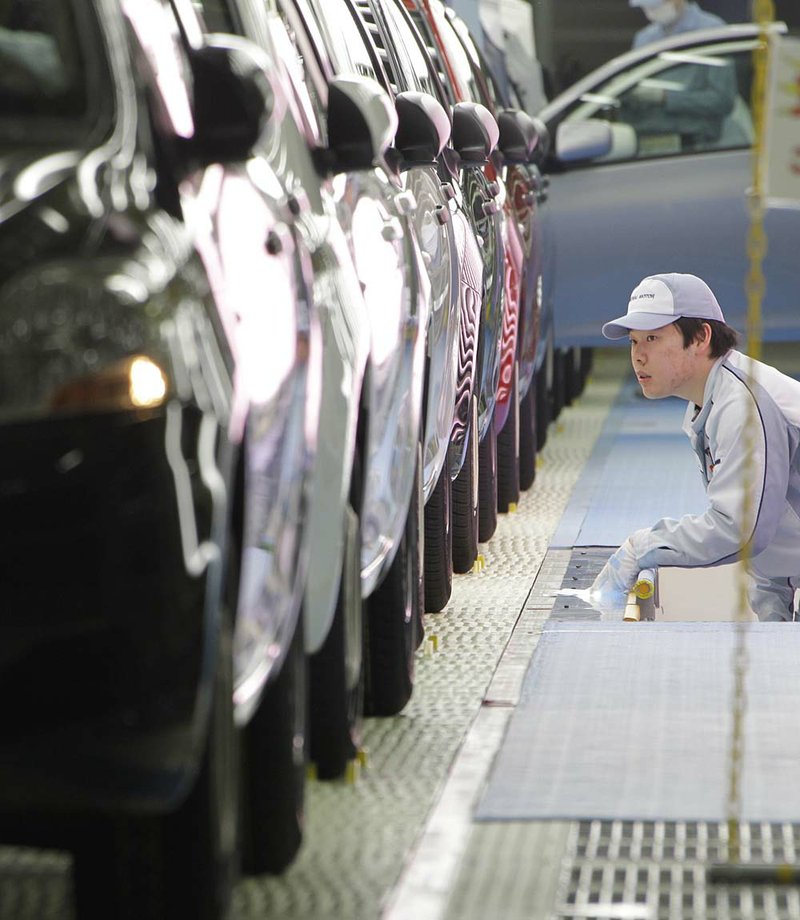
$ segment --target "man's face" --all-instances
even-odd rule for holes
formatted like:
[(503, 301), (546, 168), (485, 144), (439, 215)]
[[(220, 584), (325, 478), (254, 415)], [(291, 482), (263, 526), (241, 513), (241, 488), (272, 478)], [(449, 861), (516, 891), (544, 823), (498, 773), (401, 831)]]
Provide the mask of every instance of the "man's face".
[(656, 399), (674, 395), (687, 399), (693, 399), (696, 392), (701, 363), (694, 344), (685, 349), (682, 333), (674, 323), (649, 331), (630, 330), (630, 339), (632, 364), (644, 396), (651, 399)]
[(649, 20), (652, 22), (668, 26), (675, 22), (680, 14), (683, 4), (682, 0), (663, 0), (663, 2), (655, 4), (644, 6), (643, 11)]

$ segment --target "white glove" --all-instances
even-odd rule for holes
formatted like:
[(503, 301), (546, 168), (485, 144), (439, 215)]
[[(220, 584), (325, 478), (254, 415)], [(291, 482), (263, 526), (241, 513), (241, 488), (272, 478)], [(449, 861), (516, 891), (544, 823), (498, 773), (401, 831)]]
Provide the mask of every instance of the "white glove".
[(663, 88), (653, 86), (643, 83), (633, 88), (629, 94), (629, 99), (643, 107), (663, 105), (665, 101), (665, 92)]
[(589, 592), (590, 602), (599, 609), (620, 610), (624, 608), (627, 595), (632, 588), (638, 576), (640, 568), (638, 557), (634, 550), (631, 538), (628, 538), (610, 558), (595, 580)]

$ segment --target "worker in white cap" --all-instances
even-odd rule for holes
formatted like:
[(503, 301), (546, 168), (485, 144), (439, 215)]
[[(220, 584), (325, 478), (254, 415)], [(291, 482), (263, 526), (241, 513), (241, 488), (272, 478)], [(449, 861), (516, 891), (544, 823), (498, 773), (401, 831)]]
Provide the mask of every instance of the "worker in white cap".
[[(641, 569), (667, 566), (712, 567), (747, 558), (751, 580), (750, 603), (760, 620), (793, 620), (795, 589), (800, 588), (800, 383), (764, 363), (753, 360), (733, 348), (738, 336), (725, 322), (719, 303), (706, 283), (694, 275), (674, 273), (648, 276), (633, 290), (626, 314), (603, 325), (602, 332), (609, 339), (629, 338), (633, 367), (644, 397), (654, 399), (677, 395), (688, 402), (683, 428), (697, 456), (706, 487), (709, 505), (705, 513), (660, 521), (631, 535), (612, 557), (596, 579), (589, 595), (603, 606), (621, 606)], [(742, 501), (746, 489), (749, 501)]]
[(630, 6), (640, 8), (649, 21), (648, 25), (635, 34), (632, 45), (636, 48), (682, 33), (702, 29), (714, 28), (725, 24), (725, 21), (715, 14), (703, 11), (697, 3), (686, 0), (630, 0)]

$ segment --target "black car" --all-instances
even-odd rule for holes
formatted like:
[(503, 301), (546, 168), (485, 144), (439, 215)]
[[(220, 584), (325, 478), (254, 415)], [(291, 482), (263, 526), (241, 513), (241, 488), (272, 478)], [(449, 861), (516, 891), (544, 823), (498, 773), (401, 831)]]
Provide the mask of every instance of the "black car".
[[(303, 507), (314, 466), (319, 395), (319, 331), (309, 307), (311, 281), (279, 190), (251, 180), (251, 153), (277, 119), (282, 105), (254, 47), (204, 41), (191, 17), (178, 19), (168, 0), (26, 0), (0, 6), (0, 350), (0, 506), (4, 523), (0, 569), (4, 599), (0, 633), (0, 836), (4, 841), (63, 846), (72, 850), (78, 917), (223, 917), (237, 868), (239, 780), (250, 798), (267, 783), (288, 787), (304, 774), (302, 739), (304, 664), (300, 610), (307, 560)], [(275, 835), (293, 854), (297, 817), (266, 808)], [(239, 763), (239, 740), (253, 739), (249, 771)]]

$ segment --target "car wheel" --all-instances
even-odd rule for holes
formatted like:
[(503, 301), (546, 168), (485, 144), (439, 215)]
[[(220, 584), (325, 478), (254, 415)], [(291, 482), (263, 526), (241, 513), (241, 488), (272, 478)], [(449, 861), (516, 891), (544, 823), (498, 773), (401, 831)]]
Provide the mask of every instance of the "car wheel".
[(414, 680), (414, 655), (421, 641), (424, 598), (422, 553), (424, 535), (421, 469), (421, 452), (418, 452), (417, 466), (404, 534), (391, 566), (383, 580), (367, 601), (365, 618), (367, 643), (365, 698), (365, 713), (375, 716), (394, 715), (401, 711), (411, 697)]
[(359, 514), (348, 504), (346, 519), (345, 550), (336, 610), (330, 630), (322, 646), (310, 659), (310, 705), (309, 709), (310, 731), (310, 759), (315, 765), (318, 778), (323, 780), (340, 778), (345, 774), (348, 762), (354, 758), (360, 745), (364, 690), (363, 669), (364, 613), (361, 589), (360, 554), (361, 538)]
[(278, 674), (266, 687), (256, 712), (243, 731), (242, 746), (242, 795), (241, 799), (243, 867), (247, 874), (280, 873), (293, 861), (301, 845), (304, 811), (306, 769), (307, 669), (303, 635), (302, 610), (285, 660)]
[(581, 380), (581, 387), (584, 388), (592, 369), (594, 355), (592, 347), (580, 347), (580, 357), (579, 368)]
[(562, 410), (567, 404), (568, 395), (567, 390), (567, 368), (566, 353), (561, 349), (555, 349), (553, 353), (553, 375), (551, 397), (551, 411), (552, 419), (556, 420), (559, 416)]
[(497, 521), (497, 437), (491, 422), (483, 439), (479, 445), (479, 490), (478, 538), (481, 543), (489, 542), (496, 529)]
[(569, 348), (565, 353), (565, 388), (567, 405), (571, 405), (582, 393), (585, 380), (581, 372), (581, 365), (580, 348)]
[(537, 399), (537, 380), (535, 376), (530, 383), (528, 390), (519, 405), (519, 482), (521, 491), (526, 491), (531, 488), (535, 480), (536, 472), (537, 438), (537, 419), (536, 415)]
[(543, 449), (547, 440), (549, 426), (551, 419), (551, 403), (547, 385), (546, 369), (543, 365), (533, 378), (531, 389), (535, 386), (535, 410), (536, 444), (537, 453)]
[(425, 612), (439, 612), (444, 609), (449, 601), (452, 590), (453, 556), (453, 547), (451, 523), (451, 485), (447, 463), (440, 472), (438, 481), (425, 506), (424, 513), (425, 536), (424, 547), (424, 578)]
[(73, 878), (76, 914), (82, 920), (162, 920), (167, 917), (190, 916), (205, 920), (224, 920), (238, 872), (238, 788), (239, 766), (238, 734), (233, 721), (232, 645), (230, 624), (225, 616), (219, 639), (210, 722), (199, 772), (188, 796), (174, 812), (165, 815), (99, 817), (82, 822), (73, 845)]
[(474, 395), (471, 401), (469, 427), (467, 433), (467, 448), (463, 466), (452, 483), (451, 492), (452, 548), (453, 571), (462, 574), (471, 571), (478, 554), (478, 450), (477, 399)]
[(515, 361), (513, 372), (513, 379), (510, 397), (511, 403), (505, 423), (497, 436), (497, 510), (502, 513), (506, 513), (520, 500), (520, 413), (519, 390), (519, 364)]

